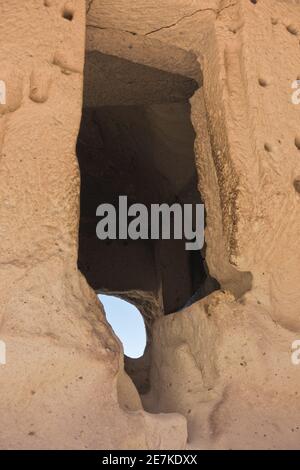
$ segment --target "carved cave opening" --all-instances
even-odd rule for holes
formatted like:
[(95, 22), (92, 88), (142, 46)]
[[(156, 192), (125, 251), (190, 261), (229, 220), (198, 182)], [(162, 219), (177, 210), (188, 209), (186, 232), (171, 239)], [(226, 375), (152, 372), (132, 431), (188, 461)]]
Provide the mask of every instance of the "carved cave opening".
[[(96, 208), (103, 203), (111, 203), (117, 208), (119, 196), (124, 195), (128, 196), (128, 205), (142, 203), (149, 207), (151, 203), (168, 204), (202, 203), (199, 191), (194, 150), (195, 132), (192, 125), (190, 99), (199, 87), (196, 81), (188, 77), (154, 68), (97, 52), (89, 52), (85, 68), (84, 93), (82, 120), (77, 145), (77, 152), (81, 176), (81, 212), (80, 217), (78, 266), (95, 292), (114, 295), (133, 303), (143, 315), (148, 333), (148, 341), (151, 341), (151, 324), (157, 317), (178, 311), (220, 287), (210, 276), (205, 261), (205, 248), (201, 251), (186, 251), (184, 240), (112, 240), (100, 241), (96, 235), (96, 227), (99, 219), (96, 215)], [(143, 358), (139, 359), (139, 367), (135, 360), (125, 358), (126, 369), (141, 393), (146, 392), (149, 386), (147, 379), (149, 360), (147, 347)]]

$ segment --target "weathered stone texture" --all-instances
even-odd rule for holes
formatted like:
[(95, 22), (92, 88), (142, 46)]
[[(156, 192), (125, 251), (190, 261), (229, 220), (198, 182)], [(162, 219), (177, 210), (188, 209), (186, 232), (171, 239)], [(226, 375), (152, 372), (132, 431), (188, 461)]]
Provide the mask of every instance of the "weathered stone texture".
[[(25, 2), (0, 0), (0, 79), (7, 84), (7, 104), (0, 106), (0, 338), (6, 342), (8, 364), (0, 368), (0, 448), (163, 449), (202, 448), (299, 448), (299, 372), (290, 362), (290, 347), (300, 330), (300, 253), (299, 242), (300, 224), (298, 180), (300, 176), (299, 143), (299, 106), (292, 103), (292, 82), (299, 78), (300, 4), (292, 1), (259, 0), (255, 3), (247, 0), (135, 0), (89, 0), (29, 0)], [(84, 55), (86, 47), (86, 69), (104, 54), (196, 80), (200, 87), (191, 100), (193, 125), (197, 135), (195, 149), (200, 191), (207, 209), (206, 258), (210, 274), (218, 280), (222, 289), (184, 310), (165, 317), (157, 313), (151, 334), (150, 390), (141, 397), (124, 369), (122, 348), (108, 324), (95, 294), (77, 268), (80, 176), (75, 150), (82, 110)], [(90, 75), (89, 106), (101, 104), (101, 93), (92, 95), (98, 79)]]

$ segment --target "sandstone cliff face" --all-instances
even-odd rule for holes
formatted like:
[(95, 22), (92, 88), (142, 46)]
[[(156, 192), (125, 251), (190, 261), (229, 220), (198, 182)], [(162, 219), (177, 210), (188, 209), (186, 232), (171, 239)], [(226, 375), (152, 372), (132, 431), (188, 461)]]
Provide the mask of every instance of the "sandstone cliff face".
[[(292, 103), (292, 83), (299, 76), (300, 5), (291, 1), (194, 1), (190, 0), (134, 1), (80, 0), (0, 1), (0, 78), (6, 85), (6, 105), (0, 105), (0, 231), (1, 243), (0, 286), (0, 339), (7, 344), (7, 364), (0, 367), (0, 448), (166, 449), (199, 448), (299, 448), (299, 370), (291, 362), (291, 344), (299, 335), (299, 222), (299, 107)], [(175, 75), (177, 80), (169, 82), (170, 94), (178, 87), (178, 75), (190, 80), (180, 84), (182, 94), (190, 90), (191, 79), (199, 88), (191, 99), (191, 115), (196, 137), (195, 148), (199, 190), (207, 209), (206, 248), (205, 261), (211, 277), (217, 280), (221, 290), (176, 313), (164, 317), (162, 309), (162, 294), (153, 273), (153, 288), (127, 292), (145, 315), (149, 332), (147, 371), (150, 385), (141, 396), (124, 370), (123, 348), (108, 325), (95, 293), (77, 267), (78, 251), (80, 173), (75, 150), (83, 108), (105, 106), (99, 85), (101, 70), (94, 70), (103, 54)], [(156, 124), (162, 108), (147, 115)], [(148, 106), (157, 100), (149, 91)], [(120, 106), (122, 86), (115, 97)], [(139, 385), (133, 367), (132, 379)], [(141, 248), (145, 261), (149, 254)]]

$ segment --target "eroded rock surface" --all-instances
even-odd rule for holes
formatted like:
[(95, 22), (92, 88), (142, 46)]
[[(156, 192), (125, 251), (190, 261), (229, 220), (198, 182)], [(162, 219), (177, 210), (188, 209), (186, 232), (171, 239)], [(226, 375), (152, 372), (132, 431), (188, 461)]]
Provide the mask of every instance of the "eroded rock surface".
[[(82, 0), (13, 0), (0, 3), (0, 78), (6, 85), (6, 105), (0, 104), (0, 296), (0, 339), (7, 344), (7, 364), (0, 367), (0, 448), (172, 449), (191, 448), (299, 448), (299, 405), (300, 369), (291, 363), (291, 344), (300, 335), (299, 162), (299, 106), (292, 103), (292, 84), (299, 76), (300, 5), (294, 1), (172, 0), (130, 1)], [(92, 94), (102, 73), (109, 57), (151, 68), (173, 75), (161, 92), (191, 98), (191, 117), (196, 136), (195, 149), (199, 192), (207, 210), (206, 243), (202, 272), (217, 280), (221, 290), (178, 312), (165, 316), (173, 307), (163, 310), (162, 282), (155, 269), (147, 271), (147, 286), (136, 285), (141, 275), (127, 279), (124, 289), (148, 319), (149, 339), (147, 360), (141, 366), (126, 365), (142, 396), (124, 370), (123, 349), (106, 321), (104, 312), (96, 297), (97, 277), (104, 278), (100, 258), (89, 286), (77, 267), (78, 249), (80, 176), (75, 150), (82, 114), (85, 52), (89, 89), (84, 95), (90, 107), (107, 106), (101, 89)], [(147, 115), (154, 127), (167, 109), (157, 108), (157, 97), (150, 85), (162, 75), (154, 70), (134, 96), (127, 94), (126, 106), (140, 105), (140, 96), (151, 108)], [(121, 85), (110, 105), (124, 105)], [(152, 191), (147, 179), (141, 180), (145, 196)], [(175, 190), (161, 184), (166, 200)], [(140, 247), (145, 264), (152, 254)], [(95, 140), (101, 148), (101, 134), (95, 130)], [(157, 180), (167, 169), (158, 165)], [(186, 172), (183, 168), (180, 180), (184, 186)], [(186, 292), (193, 294), (186, 276)], [(121, 264), (125, 270), (127, 257)], [(120, 68), (111, 68), (118, 75)], [(140, 115), (142, 125), (146, 115)]]

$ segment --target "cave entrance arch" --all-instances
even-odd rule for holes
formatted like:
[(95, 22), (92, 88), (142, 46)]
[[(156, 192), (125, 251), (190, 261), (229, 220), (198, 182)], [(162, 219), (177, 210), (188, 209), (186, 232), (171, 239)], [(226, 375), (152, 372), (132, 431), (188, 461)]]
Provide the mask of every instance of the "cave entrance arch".
[[(77, 147), (77, 152), (81, 175), (81, 208), (79, 238), (79, 268), (93, 289), (98, 293), (114, 295), (134, 303), (143, 315), (148, 333), (148, 342), (151, 341), (151, 326), (156, 317), (174, 312), (207, 295), (218, 287), (217, 282), (210, 278), (205, 261), (205, 250), (195, 252), (185, 250), (185, 240), (113, 240), (100, 241), (96, 235), (97, 218), (96, 209), (101, 203), (111, 203), (117, 208), (119, 196), (128, 196), (128, 204), (141, 203), (148, 207), (154, 203), (198, 204), (202, 202), (199, 191), (194, 149), (195, 132), (191, 122), (191, 108), (190, 99), (199, 87), (197, 80), (191, 77), (132, 62), (125, 59), (94, 51), (87, 54), (85, 70), (83, 112)], [(136, 364), (129, 361), (126, 368), (134, 379)], [(149, 362), (147, 346), (143, 361), (143, 369), (147, 369)], [(135, 383), (140, 390), (145, 388), (145, 379), (143, 385)]]

